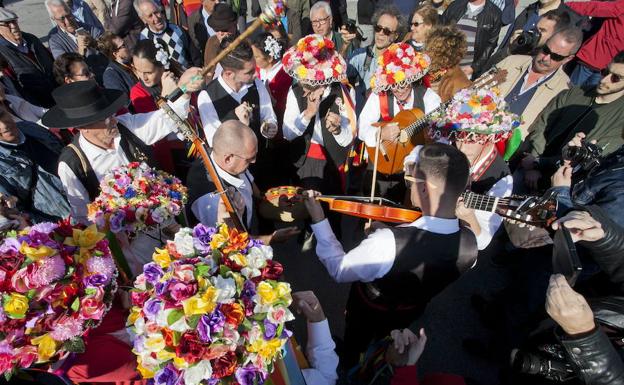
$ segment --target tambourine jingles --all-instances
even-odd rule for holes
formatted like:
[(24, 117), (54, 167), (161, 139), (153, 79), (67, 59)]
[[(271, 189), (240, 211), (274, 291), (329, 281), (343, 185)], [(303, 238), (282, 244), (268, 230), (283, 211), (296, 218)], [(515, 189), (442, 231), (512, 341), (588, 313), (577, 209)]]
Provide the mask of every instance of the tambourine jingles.
[(288, 186), (280, 186), (269, 189), (265, 194), (265, 198), (259, 203), (259, 214), (266, 219), (288, 223), (305, 219), (309, 216), (303, 201), (305, 199), (302, 195), (303, 191), (302, 187)]

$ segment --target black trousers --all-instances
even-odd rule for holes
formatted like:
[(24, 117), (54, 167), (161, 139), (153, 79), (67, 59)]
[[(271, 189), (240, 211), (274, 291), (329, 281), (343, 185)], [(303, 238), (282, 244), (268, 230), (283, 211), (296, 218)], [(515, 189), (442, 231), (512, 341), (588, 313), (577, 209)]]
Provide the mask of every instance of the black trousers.
[[(404, 173), (389, 175), (384, 175), (380, 173), (377, 173), (375, 196), (385, 198), (402, 205), (405, 199), (407, 190), (404, 179)], [(364, 196), (370, 196), (372, 185), (373, 171), (370, 169), (366, 171), (363, 181), (363, 188)]]

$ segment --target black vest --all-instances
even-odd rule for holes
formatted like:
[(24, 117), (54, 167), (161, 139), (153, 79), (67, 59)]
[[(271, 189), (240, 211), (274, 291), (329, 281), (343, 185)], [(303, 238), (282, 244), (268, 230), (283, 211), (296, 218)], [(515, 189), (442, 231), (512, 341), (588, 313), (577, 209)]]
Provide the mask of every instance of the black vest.
[[(498, 155), (482, 176), (476, 181), (471, 182), (470, 191), (479, 194), (485, 194), (501, 179), (511, 174), (507, 164), (501, 156)], [(497, 151), (496, 149), (493, 151)]]
[[(342, 98), (341, 83), (332, 83), (330, 94), (320, 104), (318, 114), (321, 118), (321, 122), (323, 145), (327, 154), (327, 161), (335, 170), (341, 165), (345, 163), (349, 151), (349, 147), (344, 147), (338, 144), (334, 136), (327, 130), (324, 117), (330, 111), (340, 115), (340, 111), (339, 107), (336, 103), (336, 98)], [(299, 169), (305, 162), (313, 133), (316, 117), (313, 117), (310, 122), (304, 133), (291, 142), (290, 149), (291, 158), (295, 167)], [(292, 90), (296, 98), (299, 111), (304, 111), (307, 107), (307, 100), (303, 93), (303, 89), (298, 83), (292, 85)], [(348, 103), (344, 100), (343, 103)]]
[[(59, 158), (59, 162), (65, 162), (83, 185), (88, 193), (91, 201), (95, 200), (99, 193), (99, 182), (91, 165), (83, 151), (79, 145), (79, 135), (75, 135), (72, 141), (72, 146), (66, 146), (62, 151)], [(123, 125), (118, 122), (118, 127), (121, 138), (119, 145), (130, 162), (145, 162), (152, 167), (157, 167), (152, 156), (151, 148), (144, 143), (135, 135)]]
[[(426, 92), (427, 88), (420, 84), (414, 84), (413, 87), (414, 92), (413, 107), (411, 108), (416, 108), (420, 109), (425, 114), (425, 108), (423, 99)], [(387, 91), (385, 94), (388, 100), (388, 105), (389, 115), (392, 119), (398, 112), (394, 111), (394, 99), (395, 99), (394, 95), (391, 91)], [(383, 97), (381, 94), (379, 98)]]
[[(423, 310), (427, 303), (436, 295), (455, 280), (472, 266), (477, 257), (478, 250), (475, 235), (470, 229), (460, 226), (460, 231), (450, 234), (438, 234), (411, 226), (390, 228), (395, 238), (396, 248), (396, 255), (392, 268), (385, 276), (365, 285), (367, 289), (369, 300), (381, 306), (391, 309), (399, 307), (405, 307)], [(376, 299), (371, 293), (377, 293)]]

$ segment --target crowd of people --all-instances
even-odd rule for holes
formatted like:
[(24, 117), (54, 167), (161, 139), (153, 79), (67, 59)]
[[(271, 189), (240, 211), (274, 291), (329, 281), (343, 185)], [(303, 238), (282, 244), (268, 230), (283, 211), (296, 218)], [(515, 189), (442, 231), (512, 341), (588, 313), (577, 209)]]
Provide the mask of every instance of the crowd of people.
[[(112, 168), (140, 161), (179, 177), (188, 188), (185, 220), (127, 237), (116, 235), (132, 275), (138, 275), (157, 249), (182, 226), (236, 224), (266, 244), (292, 243), (304, 253), (313, 249), (333, 281), (351, 284), (345, 311), (345, 336), (332, 336), (321, 300), (308, 290), (293, 294), (295, 309), (309, 321), (306, 354), (311, 367), (301, 371), (308, 385), (387, 382), (397, 385), (481, 383), (463, 373), (422, 373), (415, 366), (435, 334), (414, 327), (433, 299), (479, 265), (487, 264), (512, 277), (502, 289), (470, 297), (471, 306), (492, 335), (492, 341), (465, 339), (462, 353), (495, 363), (501, 384), (538, 384), (564, 380), (582, 384), (623, 384), (624, 256), (624, 38), (624, 0), (588, 1), (538, 0), (516, 14), (516, 1), (506, 0), (357, 1), (357, 21), (348, 17), (346, 1), (287, 1), (284, 14), (254, 31), (248, 22), (263, 13), (258, 1), (236, 1), (204, 0), (44, 0), (52, 26), (45, 40), (20, 29), (20, 13), (0, 6), (0, 233), (47, 221), (89, 224), (87, 205), (99, 195), (99, 183)], [(122, 294), (97, 331), (87, 337), (86, 353), (49, 367), (57, 380), (69, 383), (142, 383), (124, 323), (128, 310)], [(343, 195), (364, 203), (368, 197), (417, 215), (397, 222), (384, 213), (377, 222), (348, 222), (359, 244), (350, 250), (343, 248), (344, 215), (320, 202)], [(296, 185), (305, 214), (288, 225), (259, 211), (268, 189)], [(214, 173), (207, 173), (206, 159), (195, 158), (169, 109), (187, 123), (207, 149)], [(579, 258), (574, 272), (553, 263), (553, 254)], [(560, 232), (571, 235), (567, 244), (553, 241)]]

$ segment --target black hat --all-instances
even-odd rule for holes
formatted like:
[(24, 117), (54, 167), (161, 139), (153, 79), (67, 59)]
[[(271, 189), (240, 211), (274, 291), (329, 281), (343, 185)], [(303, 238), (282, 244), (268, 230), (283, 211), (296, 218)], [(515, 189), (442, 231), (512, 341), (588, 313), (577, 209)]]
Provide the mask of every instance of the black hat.
[(87, 81), (80, 81), (64, 85), (55, 89), (52, 93), (56, 105), (49, 110), (43, 115), (42, 120), (44, 126), (58, 128), (64, 128), (79, 127), (103, 120), (115, 114), (119, 109), (128, 105), (128, 98), (123, 91), (100, 88), (94, 80)]
[(231, 31), (232, 27), (236, 28), (237, 14), (233, 10), (231, 6), (225, 3), (219, 3), (215, 5), (212, 14), (208, 18), (207, 23), (213, 30), (218, 31), (226, 32)]

